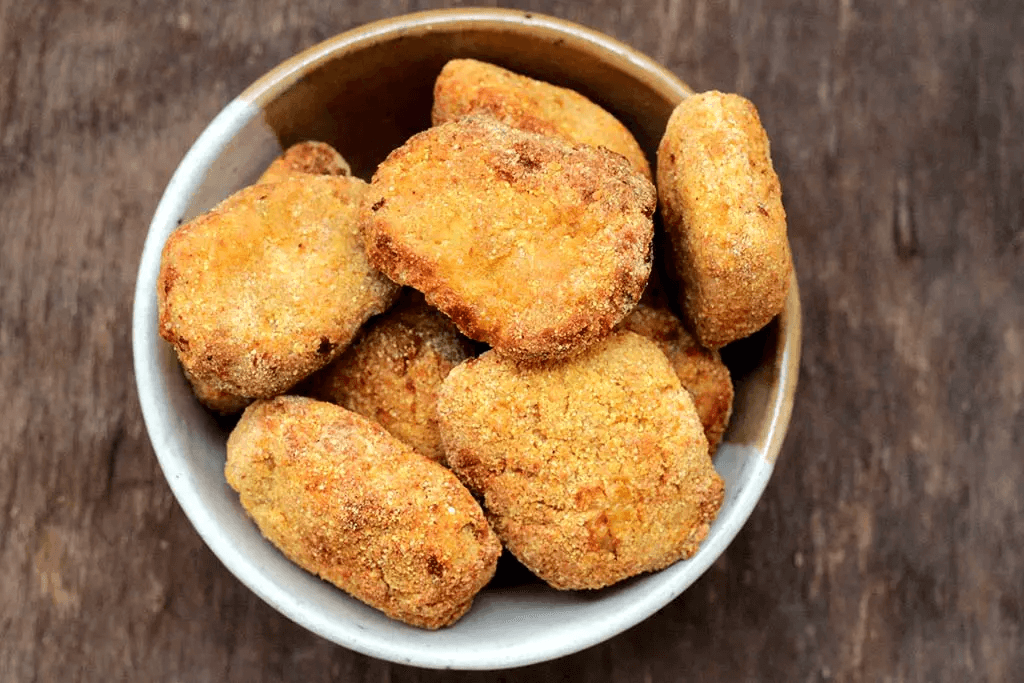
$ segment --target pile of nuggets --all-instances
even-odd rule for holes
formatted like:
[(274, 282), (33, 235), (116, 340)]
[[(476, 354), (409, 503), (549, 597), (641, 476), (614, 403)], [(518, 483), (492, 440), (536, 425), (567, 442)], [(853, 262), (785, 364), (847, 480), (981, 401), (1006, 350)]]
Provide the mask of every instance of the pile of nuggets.
[[(380, 164), (369, 184), (352, 176), (344, 159), (324, 142), (299, 143), (274, 162), (259, 181), (173, 232), (164, 248), (158, 286), (160, 333), (174, 348), (198, 399), (214, 412), (243, 414), (227, 440), (226, 478), (263, 534), (293, 561), (393, 618), (431, 630), (454, 623), (493, 576), (502, 547), (556, 589), (597, 589), (689, 557), (697, 551), (722, 505), (724, 486), (711, 461), (732, 412), (733, 387), (717, 349), (762, 327), (782, 310), (792, 269), (780, 189), (755, 107), (739, 96), (710, 92), (688, 97), (672, 115), (657, 153), (657, 190), (646, 158), (630, 132), (609, 113), (578, 93), (473, 60), (454, 60), (445, 66), (434, 85), (433, 127), (415, 135)], [(675, 287), (658, 290), (651, 277), (655, 211), (659, 205), (669, 247), (661, 257)]]

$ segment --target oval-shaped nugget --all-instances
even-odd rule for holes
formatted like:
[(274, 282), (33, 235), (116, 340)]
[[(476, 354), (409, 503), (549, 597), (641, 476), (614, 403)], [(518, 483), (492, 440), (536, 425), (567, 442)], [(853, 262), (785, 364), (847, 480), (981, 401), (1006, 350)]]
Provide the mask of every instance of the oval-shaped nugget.
[(482, 495), (489, 520), (505, 545), (523, 564), (556, 589), (600, 588), (641, 572), (657, 570), (696, 552), (723, 500), (723, 482), (712, 466), (704, 433), (690, 397), (682, 387), (667, 359), (652, 341), (623, 330), (568, 361), (532, 367), (515, 366), (490, 351), (455, 368), (442, 385), (437, 410), (449, 465), (471, 489)]
[(667, 309), (654, 307), (641, 303), (622, 323), (621, 328), (637, 333), (655, 342), (669, 360), (684, 389), (690, 393), (708, 441), (710, 454), (714, 455), (730, 419), (734, 393), (729, 370), (722, 361), (719, 352), (702, 348), (673, 313)]
[(398, 287), (369, 265), (357, 226), (358, 205), (368, 185), (353, 177), (308, 176), (244, 188), (205, 214), (178, 228), (165, 243), (158, 280), (159, 333), (174, 346), (185, 371), (208, 392), (222, 392), (242, 398), (269, 397), (283, 392), (342, 353), (366, 318), (385, 310), (397, 294)]
[(682, 286), (680, 306), (701, 345), (714, 350), (760, 329), (782, 310), (793, 270), (780, 185), (770, 158), (769, 141), (753, 104), (740, 96), (711, 91), (686, 98), (673, 112), (658, 151), (658, 190), (662, 215), (672, 252), (669, 260)]
[(536, 133), (559, 136), (578, 143), (604, 147), (627, 158), (633, 168), (650, 179), (651, 171), (645, 155), (636, 140), (626, 127), (607, 111), (576, 91), (524, 76), (492, 64), (470, 59), (457, 59), (447, 62), (435, 82), (432, 120), (434, 126), (472, 114), (490, 115), (513, 127)]
[(452, 473), (398, 441), (377, 424), (336, 405), (302, 397), (284, 396), (256, 402), (247, 409), (227, 441), (226, 481), (239, 493), (241, 503), (265, 536), (292, 561), (394, 619), (432, 630), (453, 623), (468, 610), (475, 595), (493, 576), (501, 547), (476, 501)]
[(296, 176), (309, 175), (322, 175), (345, 176), (351, 175), (350, 167), (343, 157), (327, 143), (316, 141), (305, 141), (293, 145), (273, 161), (259, 178), (257, 183), (266, 183), (275, 182)]
[(365, 202), (362, 223), (370, 261), (394, 280), (420, 290), (469, 337), (488, 343), (499, 353), (525, 362), (570, 356), (607, 335), (638, 301), (651, 269), (652, 216), (656, 200), (652, 185), (617, 155), (599, 149), (514, 129), (490, 117), (467, 117), (417, 134), (378, 167)]
[(473, 354), (472, 343), (460, 334), (450, 319), (426, 304), (421, 294), (407, 289), (400, 301), (385, 313), (368, 322), (348, 349), (336, 360), (310, 377), (299, 389), (299, 393), (337, 404), (378, 422), (393, 435), (434, 461), (443, 462), (444, 456), (436, 415), (437, 395), (443, 380), (454, 367)]

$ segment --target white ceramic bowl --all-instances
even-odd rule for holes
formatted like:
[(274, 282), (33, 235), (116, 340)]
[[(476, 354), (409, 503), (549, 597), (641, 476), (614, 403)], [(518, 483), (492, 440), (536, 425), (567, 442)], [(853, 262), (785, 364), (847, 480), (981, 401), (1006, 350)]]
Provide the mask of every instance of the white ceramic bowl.
[(800, 310), (795, 279), (783, 315), (732, 354), (736, 394), (733, 421), (714, 462), (727, 487), (723, 508), (699, 552), (691, 559), (597, 592), (559, 592), (537, 583), (485, 588), (468, 614), (452, 627), (431, 633), (393, 621), (292, 564), (262, 537), (223, 478), (227, 432), (194, 400), (171, 348), (158, 337), (156, 283), (162, 246), (177, 225), (205, 211), (236, 190), (250, 183), (285, 146), (307, 137), (332, 142), (365, 180), (386, 154), (413, 133), (428, 126), (432, 83), (441, 66), (452, 57), (475, 57), (577, 89), (617, 115), (632, 130), (651, 159), (672, 108), (691, 91), (675, 77), (648, 58), (606, 36), (554, 18), (501, 10), (453, 10), (410, 15), (364, 26), (317, 45), (272, 70), (224, 108), (193, 145), (174, 174), (155, 212), (141, 259), (134, 302), (133, 343), (136, 380), (145, 422), (162, 469), (182, 508), (202, 538), (232, 573), (278, 611), (315, 633), (353, 650), (395, 662), (432, 668), (493, 669), (525, 665), (566, 655), (603, 641), (648, 617), (689, 587), (725, 549), (747, 519), (767, 484), (788, 423), (799, 365)]

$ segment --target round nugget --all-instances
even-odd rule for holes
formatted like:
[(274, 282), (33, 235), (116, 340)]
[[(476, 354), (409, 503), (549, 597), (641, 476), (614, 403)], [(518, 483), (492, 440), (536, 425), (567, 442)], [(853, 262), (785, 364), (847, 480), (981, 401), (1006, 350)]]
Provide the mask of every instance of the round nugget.
[(680, 305), (688, 323), (702, 345), (713, 350), (759, 330), (783, 309), (793, 268), (780, 186), (770, 158), (769, 142), (753, 104), (737, 95), (708, 92), (686, 98), (673, 112), (658, 151), (658, 189), (662, 214), (672, 253), (669, 259), (682, 286)]
[(641, 303), (622, 323), (621, 328), (637, 333), (655, 342), (669, 360), (684, 389), (690, 393), (708, 441), (710, 454), (714, 455), (730, 419), (734, 393), (729, 370), (722, 361), (719, 352), (702, 348), (672, 312), (663, 308), (657, 308)]
[(571, 360), (540, 366), (515, 366), (490, 351), (455, 368), (442, 385), (437, 409), (449, 465), (472, 490), (482, 495), (489, 520), (506, 547), (529, 569), (557, 589), (597, 589), (642, 572), (657, 570), (696, 552), (723, 500), (724, 484), (712, 466), (704, 433), (690, 397), (682, 387), (666, 357), (652, 341), (623, 330)]
[(656, 201), (653, 186), (621, 157), (604, 150), (514, 129), (488, 117), (468, 117), (418, 133), (382, 163), (374, 176), (361, 220), (370, 262), (394, 280), (422, 291), (430, 303), (449, 316), (466, 336), (488, 343), (501, 355), (522, 361), (539, 361), (569, 356), (602, 338), (636, 305), (651, 269), (652, 216)]
[(384, 314), (367, 323), (349, 348), (336, 360), (310, 377), (299, 389), (300, 393), (337, 404), (375, 421), (418, 452), (438, 462), (443, 462), (444, 456), (436, 415), (437, 394), (443, 380), (454, 367), (473, 354), (472, 343), (462, 335), (448, 318), (425, 303), (421, 294), (407, 289), (401, 301)]
[(342, 353), (366, 318), (386, 310), (399, 288), (369, 265), (357, 227), (358, 204), (368, 185), (352, 177), (308, 176), (244, 188), (210, 211), (176, 230), (164, 246), (158, 284), (160, 334), (174, 347), (185, 370), (207, 392), (221, 392), (246, 399), (272, 396), (283, 392)]
[(256, 183), (266, 183), (275, 182), (298, 175), (319, 175), (350, 176), (351, 172), (349, 165), (337, 151), (327, 143), (315, 141), (304, 141), (291, 146), (271, 163)]
[(468, 610), (475, 595), (493, 576), (501, 547), (476, 501), (451, 472), (400, 442), (375, 423), (335, 405), (301, 397), (283, 396), (249, 406), (228, 439), (225, 472), (228, 483), (239, 493), (241, 503), (266, 537), (294, 562), (396, 620), (432, 630), (453, 623)]
[(610, 113), (576, 91), (524, 76), (492, 64), (470, 59), (458, 59), (448, 61), (435, 82), (432, 120), (434, 126), (472, 114), (490, 115), (513, 127), (536, 133), (559, 136), (573, 142), (604, 147), (627, 158), (634, 169), (650, 179), (651, 171), (644, 153), (629, 130)]

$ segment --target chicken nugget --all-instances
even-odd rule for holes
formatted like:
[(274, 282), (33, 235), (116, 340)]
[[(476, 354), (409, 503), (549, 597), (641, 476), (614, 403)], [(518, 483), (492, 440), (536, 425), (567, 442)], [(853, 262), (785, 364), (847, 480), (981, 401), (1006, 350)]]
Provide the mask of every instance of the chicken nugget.
[(731, 415), (734, 392), (729, 370), (722, 361), (719, 352), (702, 348), (673, 313), (667, 309), (648, 306), (642, 302), (623, 322), (621, 328), (637, 333), (655, 342), (668, 358), (683, 387), (690, 393), (708, 441), (710, 454), (714, 455), (721, 440)]
[(245, 412), (227, 441), (226, 481), (239, 493), (242, 505), (266, 537), (292, 561), (390, 617), (423, 628), (435, 629), (453, 623), (468, 610), (475, 595), (493, 576), (501, 548), (478, 503), (448, 469), (415, 452), (373, 422), (336, 405), (302, 397), (284, 396), (255, 402)]
[(158, 281), (159, 333), (172, 344), (187, 374), (202, 387), (201, 393), (228, 394), (242, 399), (263, 398), (279, 394), (336, 358), (348, 345), (365, 319), (388, 308), (399, 288), (368, 264), (357, 226), (358, 205), (368, 185), (352, 177), (308, 176), (244, 188), (210, 211), (174, 231), (164, 247)]
[(556, 589), (597, 589), (642, 572), (657, 570), (696, 553), (723, 501), (724, 484), (712, 466), (706, 439), (690, 395), (683, 389), (667, 358), (653, 342), (631, 332), (621, 330), (571, 360), (539, 366), (518, 366), (489, 351), (456, 367), (443, 382), (438, 402), (438, 413), (449, 466), (474, 491), (483, 497), (486, 513), (501, 541), (525, 566)]
[(672, 113), (658, 151), (658, 189), (662, 215), (672, 253), (669, 259), (681, 284), (680, 306), (688, 324), (702, 345), (712, 350), (759, 330), (783, 309), (793, 268), (780, 186), (770, 158), (769, 141), (753, 104), (740, 96), (711, 91), (686, 98)]
[(577, 143), (604, 147), (625, 157), (635, 169), (650, 180), (651, 170), (645, 155), (636, 140), (626, 127), (607, 111), (576, 91), (524, 76), (492, 64), (470, 59), (455, 59), (447, 63), (435, 82), (432, 122), (437, 125), (472, 114), (488, 114), (513, 127), (546, 135), (555, 135)]
[(429, 302), (450, 317), (466, 336), (490, 344), (499, 354), (521, 361), (540, 361), (569, 356), (604, 337), (637, 303), (651, 269), (652, 217), (657, 198), (651, 184), (616, 153), (515, 129), (489, 117), (467, 117), (417, 134), (385, 160), (374, 175), (361, 218), (369, 260), (392, 279), (422, 291)]
[(436, 415), (437, 396), (441, 383), (451, 369), (473, 354), (473, 343), (460, 334), (450, 319), (426, 304), (421, 294), (407, 288), (400, 301), (387, 312), (367, 323), (349, 348), (335, 361), (306, 380), (298, 389), (299, 393), (337, 404), (378, 422), (393, 435), (431, 459), (442, 463), (444, 456)]
[(319, 175), (350, 176), (351, 172), (349, 165), (337, 151), (327, 143), (315, 141), (305, 141), (293, 145), (273, 161), (256, 182), (265, 183), (275, 182), (298, 175)]
[(240, 412), (255, 399), (245, 398), (216, 388), (209, 382), (200, 381), (194, 377), (183, 367), (183, 373), (190, 384), (194, 395), (204, 407), (216, 413), (223, 415), (232, 415)]

